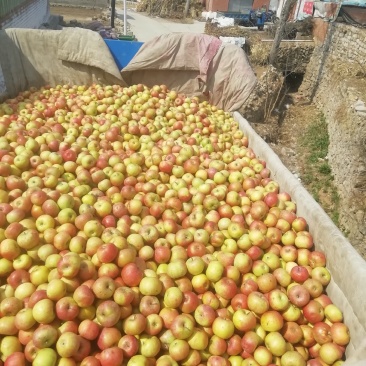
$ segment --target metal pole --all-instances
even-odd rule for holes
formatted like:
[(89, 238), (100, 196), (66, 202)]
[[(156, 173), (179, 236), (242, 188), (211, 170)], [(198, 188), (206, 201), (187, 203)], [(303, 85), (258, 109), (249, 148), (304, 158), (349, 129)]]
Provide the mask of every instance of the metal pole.
[(111, 27), (114, 28), (115, 24), (114, 25), (115, 18), (115, 14), (116, 0), (111, 0)]
[(128, 1), (124, 0), (124, 35), (127, 35), (127, 2)]

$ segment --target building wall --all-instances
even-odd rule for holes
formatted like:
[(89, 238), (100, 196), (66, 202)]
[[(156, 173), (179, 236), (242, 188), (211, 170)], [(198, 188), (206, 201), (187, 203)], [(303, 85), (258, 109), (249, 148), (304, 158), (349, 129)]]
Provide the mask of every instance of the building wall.
[(264, 7), (268, 10), (270, 10), (270, 0), (254, 0), (253, 3), (253, 8), (254, 10), (261, 9), (263, 7)]
[(230, 0), (207, 0), (206, 5), (206, 10), (215, 12), (218, 11), (228, 11), (229, 1)]
[(13, 28), (39, 28), (43, 23), (47, 22), (50, 15), (49, 4), (48, 0), (29, 0), (23, 5), (18, 8), (10, 14), (1, 19), (0, 20), (0, 29)]
[(252, 9), (253, 1), (251, 0), (230, 0), (229, 3), (228, 7), (228, 11), (233, 12), (238, 12), (247, 13)]

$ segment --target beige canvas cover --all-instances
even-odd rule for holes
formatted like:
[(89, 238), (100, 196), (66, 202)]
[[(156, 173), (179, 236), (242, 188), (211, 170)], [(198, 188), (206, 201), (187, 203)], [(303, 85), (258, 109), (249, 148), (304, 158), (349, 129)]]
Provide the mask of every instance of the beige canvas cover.
[(256, 84), (257, 80), (244, 51), (238, 46), (222, 43), (218, 38), (204, 34), (182, 33), (172, 33), (159, 36), (144, 44), (128, 65), (122, 71), (122, 76), (128, 85), (142, 83), (148, 86), (159, 84), (166, 84), (169, 88), (190, 96), (194, 95), (205, 96), (213, 104), (228, 111), (238, 110), (246, 101)]
[(164, 83), (170, 88), (191, 96), (196, 95), (204, 97), (220, 108), (234, 112), (244, 104), (257, 82), (255, 75), (243, 50), (237, 46), (223, 43), (215, 37), (202, 34), (188, 34), (176, 33), (160, 36), (144, 44), (127, 67), (123, 69), (121, 75), (107, 46), (98, 33), (80, 28), (65, 28), (61, 31), (18, 29), (7, 29), (0, 32), (0, 63), (6, 91), (0, 98), (11, 97), (32, 86), (39, 87), (43, 85), (70, 84), (78, 85), (91, 83), (131, 85), (141, 83), (150, 86)]
[(54, 85), (61, 84), (79, 85), (96, 83), (109, 84), (124, 84), (121, 75), (107, 46), (98, 33), (78, 28), (66, 28), (60, 31), (24, 29), (8, 29), (0, 31), (0, 64), (6, 89), (3, 97), (8, 96), (12, 97), (32, 86), (39, 87), (46, 84)]

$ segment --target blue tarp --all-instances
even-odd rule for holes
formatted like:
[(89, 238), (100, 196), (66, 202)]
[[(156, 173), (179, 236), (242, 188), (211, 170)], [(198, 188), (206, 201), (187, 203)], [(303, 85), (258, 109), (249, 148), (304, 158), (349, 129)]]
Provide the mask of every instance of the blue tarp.
[(133, 41), (115, 40), (106, 39), (104, 40), (108, 47), (117, 65), (120, 70), (127, 66), (128, 64), (139, 50), (143, 44), (142, 42)]

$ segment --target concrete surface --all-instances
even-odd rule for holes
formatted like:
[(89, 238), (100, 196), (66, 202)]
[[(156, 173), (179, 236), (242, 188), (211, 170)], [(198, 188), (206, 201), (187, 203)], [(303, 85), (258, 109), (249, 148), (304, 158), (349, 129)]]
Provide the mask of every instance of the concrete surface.
[[(170, 21), (166, 19), (146, 16), (131, 9), (128, 9), (127, 14), (127, 21), (133, 34), (134, 34), (138, 41), (145, 42), (150, 40), (155, 37), (168, 33), (182, 32), (193, 33), (204, 33), (205, 22), (201, 22), (195, 21), (191, 24), (184, 24)], [(117, 17), (123, 20), (123, 5), (117, 4), (116, 9)]]

